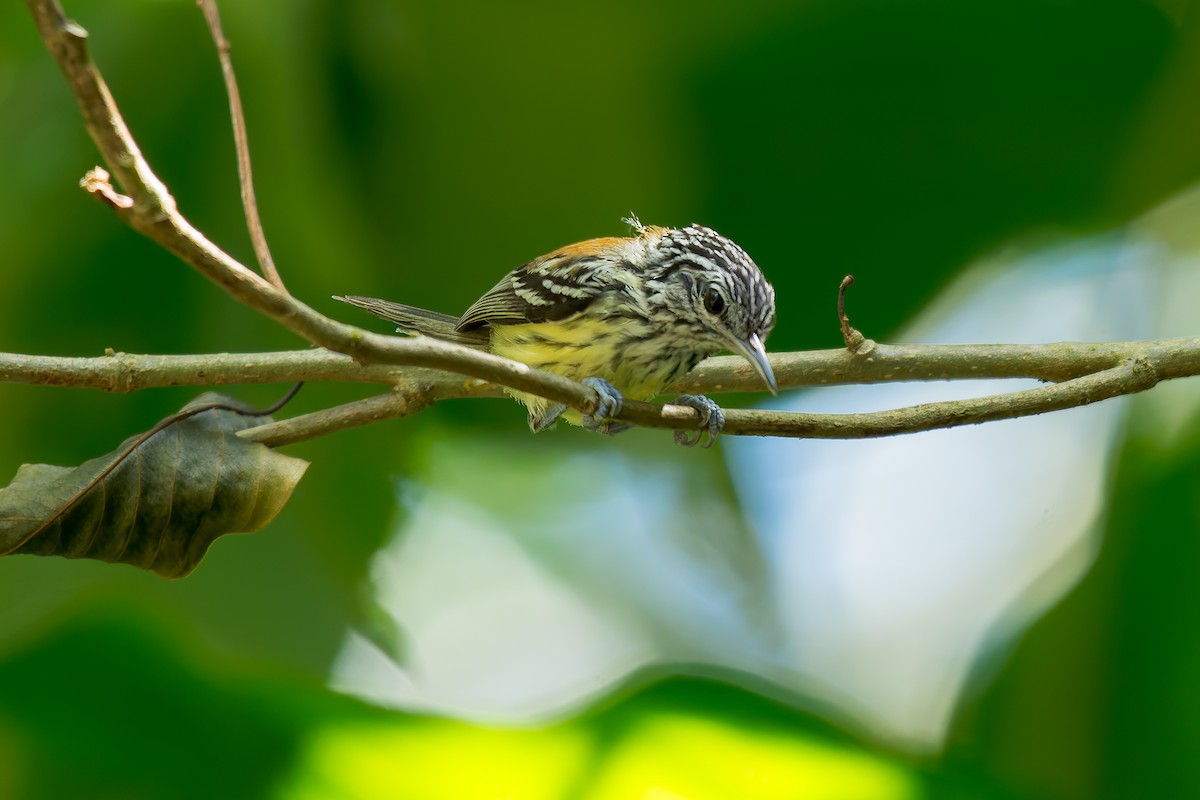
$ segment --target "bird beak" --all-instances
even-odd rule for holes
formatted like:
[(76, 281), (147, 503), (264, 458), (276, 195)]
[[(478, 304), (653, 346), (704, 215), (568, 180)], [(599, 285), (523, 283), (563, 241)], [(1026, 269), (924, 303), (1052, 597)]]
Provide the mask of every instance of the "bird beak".
[(777, 383), (767, 357), (763, 342), (757, 333), (751, 333), (745, 341), (734, 337), (731, 341), (735, 352), (742, 356), (748, 361), (763, 380), (772, 394), (777, 394)]

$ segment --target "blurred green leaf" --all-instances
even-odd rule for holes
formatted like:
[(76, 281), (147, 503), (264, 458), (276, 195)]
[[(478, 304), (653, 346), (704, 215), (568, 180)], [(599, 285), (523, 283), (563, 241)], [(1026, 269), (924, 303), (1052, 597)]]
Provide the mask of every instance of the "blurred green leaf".
[(1097, 764), (1101, 797), (1200, 797), (1200, 736), (1195, 735), (1200, 714), (1200, 635), (1196, 631), (1200, 608), (1197, 574), (1200, 559), (1200, 415), (1195, 415), (1168, 444), (1133, 436), (1119, 465), (1123, 480), (1113, 495), (1108, 547), (1098, 568), (1108, 572), (1113, 597), (1119, 601), (1121, 610), (1112, 620), (1107, 648), (1094, 669), (1106, 688)]
[[(1195, 797), (1200, 793), (1200, 739), (1193, 733), (1200, 710), (1200, 641), (1194, 629), (1200, 614), (1200, 595), (1194, 586), (1200, 561), (1200, 505), (1195, 488), (1200, 482), (1200, 416), (1195, 416), (1168, 439), (1144, 434), (1159, 422), (1133, 414), (1132, 435), (1112, 467), (1114, 479), (1104, 526), (1106, 539), (1095, 564), (1079, 587), (1032, 628), (997, 676), (988, 675), (986, 688), (962, 707), (944, 759), (951, 764), (969, 763), (1020, 788), (1022, 796), (1063, 800), (1122, 800), (1126, 798)], [(1152, 408), (1147, 398), (1137, 398), (1142, 408)]]
[(238, 431), (261, 424), (269, 418), (245, 415), (251, 410), (219, 395), (207, 394), (147, 432), (126, 440), (114, 451), (73, 468), (39, 464), (23, 464), (10, 485), (0, 490), (0, 553), (95, 559), (150, 569), (164, 577), (184, 577), (196, 567), (216, 538), (227, 533), (257, 531), (270, 522), (284, 505), (309, 464), (237, 436)]
[[(6, 800), (45, 798), (189, 798), (456, 800), (463, 798), (640, 798), (836, 800), (911, 800), (930, 796), (934, 777), (900, 758), (878, 753), (806, 714), (715, 680), (694, 677), (644, 678), (620, 699), (581, 717), (551, 725), (514, 729), (374, 708), (311, 683), (233, 665), (177, 643), (178, 622), (133, 600), (95, 606), (0, 661), (0, 752), (22, 756), (0, 780)], [(957, 797), (999, 797), (965, 792)]]

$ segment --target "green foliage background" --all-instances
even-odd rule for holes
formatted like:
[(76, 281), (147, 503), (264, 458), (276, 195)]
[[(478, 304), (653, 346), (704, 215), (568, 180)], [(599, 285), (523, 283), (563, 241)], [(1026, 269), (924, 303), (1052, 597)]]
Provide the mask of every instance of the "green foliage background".
[[(837, 346), (833, 292), (846, 272), (871, 288), (854, 296), (856, 318), (883, 339), (970, 260), (1030, 231), (1089, 232), (1119, 225), (1200, 176), (1200, 24), (1193, 4), (1126, 0), (844, 0), (589, 4), (271, 0), (223, 7), (247, 108), (260, 202), (276, 258), (293, 292), (322, 311), (366, 326), (372, 323), (326, 298), (335, 293), (373, 294), (449, 311), (463, 309), (504, 270), (571, 240), (619, 233), (630, 210), (656, 224), (708, 223), (743, 244), (775, 282), (780, 304), (772, 350)], [(1131, 438), (1118, 467), (1104, 553), (1084, 584), (1035, 628), (961, 711), (945, 755), (917, 762), (860, 742), (816, 718), (714, 680), (673, 678), (641, 684), (580, 718), (532, 731), (502, 731), (373, 709), (325, 690), (321, 681), (349, 625), (371, 627), (358, 586), (396, 514), (391, 479), (420, 469), (415, 443), (423, 426), (449, 425), (512, 440), (512, 449), (598, 447), (576, 430), (533, 441), (511, 403), (462, 401), (401, 421), (288, 449), (314, 463), (290, 505), (264, 533), (220, 543), (194, 575), (178, 583), (102, 564), (21, 558), (0, 560), (0, 797), (1017, 797), (1200, 797), (1200, 651), (1197, 647), (1195, 425), (1170, 452)], [(304, 346), (123, 227), (75, 184), (97, 160), (66, 87), (20, 3), (0, 8), (0, 349), (70, 355), (268, 350)], [(66, 8), (91, 34), (93, 52), (141, 145), (188, 215), (209, 237), (249, 263), (225, 104), (212, 46), (191, 1), (79, 0)], [(22, 461), (76, 464), (149, 426), (197, 392), (173, 389), (123, 396), (11, 385), (0, 387), (0, 470), (10, 475)], [(299, 413), (362, 395), (362, 387), (308, 386), (293, 407)], [(634, 431), (621, 447), (664, 448), (662, 435)], [(237, 396), (264, 405), (283, 387), (245, 387)], [(696, 471), (720, 469), (680, 451)]]

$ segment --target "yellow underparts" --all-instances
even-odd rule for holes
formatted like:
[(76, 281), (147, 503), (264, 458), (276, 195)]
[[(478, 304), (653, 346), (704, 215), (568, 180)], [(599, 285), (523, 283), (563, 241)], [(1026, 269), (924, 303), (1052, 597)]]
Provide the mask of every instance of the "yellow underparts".
[[(491, 352), (576, 381), (591, 377), (605, 378), (628, 399), (647, 401), (662, 393), (667, 383), (662, 369), (646, 366), (648, 359), (630, 358), (629, 343), (638, 340), (640, 325), (636, 320), (603, 318), (583, 319), (577, 317), (561, 322), (494, 326), (491, 335)], [(508, 394), (524, 404), (529, 410), (530, 426), (536, 428), (558, 404), (523, 392), (506, 389)], [(561, 417), (574, 425), (581, 425), (581, 414), (569, 408)]]

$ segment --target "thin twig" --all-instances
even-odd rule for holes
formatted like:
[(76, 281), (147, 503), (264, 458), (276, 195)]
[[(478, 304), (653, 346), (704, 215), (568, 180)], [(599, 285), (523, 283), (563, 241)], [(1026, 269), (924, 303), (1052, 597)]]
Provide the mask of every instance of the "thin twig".
[(840, 328), (846, 349), (860, 354), (870, 348), (863, 348), (867, 341), (861, 332), (851, 326), (845, 309), (845, 299), (846, 291), (855, 281), (853, 275), (845, 275), (839, 286), (837, 302), (837, 310)]
[(305, 381), (298, 381), (291, 386), (285, 394), (269, 406), (262, 409), (257, 409), (243, 413), (248, 416), (268, 417), (276, 413), (286, 406), (298, 393), (304, 385)]
[[(1103, 400), (1144, 391), (1156, 385), (1161, 377), (1145, 359), (1132, 359), (1116, 367), (1063, 382), (1027, 390), (979, 398), (931, 403), (886, 411), (850, 414), (817, 414), (763, 410), (727, 409), (724, 434), (802, 438), (851, 439), (886, 437), (1029, 416), (1083, 406)], [(676, 421), (685, 418), (693, 429), (700, 419), (694, 409), (676, 406), (657, 406), (631, 403), (623, 418), (646, 427), (680, 428)]]
[(338, 431), (414, 414), (432, 405), (436, 398), (432, 392), (409, 389), (404, 389), (367, 398), (338, 406), (240, 431), (237, 436), (274, 447), (297, 443)]
[(201, 234), (179, 213), (164, 186), (157, 180), (126, 129), (118, 109), (87, 51), (85, 30), (66, 18), (57, 0), (27, 0), (42, 36), (70, 83), (93, 138), (114, 175), (123, 183), (132, 205), (110, 202), (118, 194), (97, 175), (88, 183), (95, 196), (105, 201), (122, 220), (189, 264), (241, 302), (267, 316), (313, 344), (351, 356), (362, 362), (443, 368), (567, 404), (586, 415), (595, 411), (599, 399), (593, 388), (501, 357), (431, 338), (383, 336), (332, 320), (287, 294), (227, 254)]
[(224, 34), (215, 0), (196, 0), (207, 24), (216, 47), (229, 101), (243, 206), (249, 234), (256, 257), (265, 277), (280, 290), (287, 291), (283, 281), (277, 270), (266, 239), (259, 212), (255, 194), (245, 117), (239, 90), (230, 55), (230, 44)]
[(164, 184), (153, 174), (130, 133), (110, 94), (109, 89), (92, 63), (86, 45), (87, 31), (73, 21), (68, 20), (56, 0), (26, 0), (44, 41), (57, 62), (78, 102), (87, 130), (103, 155), (118, 183), (137, 204), (129, 212), (147, 220), (160, 219), (169, 211), (174, 211), (175, 204)]

